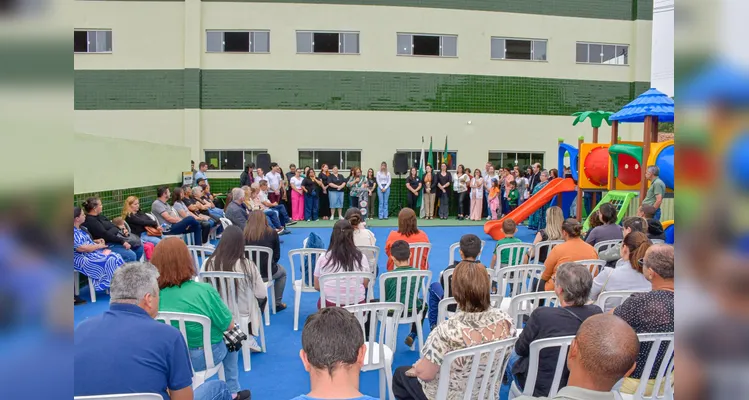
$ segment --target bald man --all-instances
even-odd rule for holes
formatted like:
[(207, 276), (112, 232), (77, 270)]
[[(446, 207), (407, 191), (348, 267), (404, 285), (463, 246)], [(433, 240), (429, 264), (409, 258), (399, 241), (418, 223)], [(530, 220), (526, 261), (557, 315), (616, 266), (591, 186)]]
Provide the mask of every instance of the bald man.
[[(553, 400), (614, 400), (618, 398), (610, 391), (619, 380), (633, 372), (639, 352), (639, 340), (633, 329), (624, 321), (618, 317), (608, 314), (602, 314), (587, 318), (580, 327), (570, 347), (567, 359), (567, 365), (570, 371), (568, 386), (561, 388)], [(546, 399), (527, 396), (521, 396), (516, 400)]]

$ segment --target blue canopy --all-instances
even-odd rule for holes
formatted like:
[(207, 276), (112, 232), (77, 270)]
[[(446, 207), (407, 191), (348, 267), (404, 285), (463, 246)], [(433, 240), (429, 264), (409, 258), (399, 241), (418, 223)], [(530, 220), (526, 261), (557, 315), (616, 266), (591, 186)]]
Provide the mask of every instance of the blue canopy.
[(659, 122), (674, 122), (674, 100), (656, 89), (651, 88), (614, 114), (609, 117), (610, 121), (629, 122), (644, 122), (646, 116), (651, 116), (658, 117)]
[(700, 106), (704, 106), (712, 103), (721, 102), (731, 105), (744, 105), (749, 104), (749, 74), (735, 66), (727, 63), (716, 63), (709, 66), (694, 79), (689, 83), (685, 85), (685, 89), (680, 92), (680, 101), (684, 100), (684, 104)]

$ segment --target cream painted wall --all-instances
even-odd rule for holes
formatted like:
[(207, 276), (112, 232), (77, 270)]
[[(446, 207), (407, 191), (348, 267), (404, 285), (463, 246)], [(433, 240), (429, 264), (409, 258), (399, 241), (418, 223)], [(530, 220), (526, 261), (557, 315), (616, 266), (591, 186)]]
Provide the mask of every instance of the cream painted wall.
[(121, 189), (176, 182), (181, 181), (181, 173), (189, 168), (190, 158), (190, 149), (186, 147), (156, 144), (139, 141), (110, 138), (76, 133), (74, 137), (74, 146), (76, 157), (74, 157), (74, 193), (86, 193), (104, 190)]
[(74, 115), (74, 127), (75, 132), (104, 137), (133, 140), (177, 146), (183, 146), (192, 147), (191, 142), (186, 142), (184, 138), (184, 115), (188, 110), (75, 110)]
[[(420, 150), (423, 135), (428, 149), (429, 135), (433, 137), (435, 150), (443, 149), (446, 134), (449, 142), (449, 149), (458, 151), (458, 162), (471, 166), (486, 163), (489, 151), (522, 151), (545, 152), (545, 164), (555, 167), (557, 162), (557, 139), (561, 137), (568, 143), (577, 144), (577, 138), (583, 134), (589, 142), (593, 138), (590, 127), (572, 126), (572, 117), (489, 114), (337, 111), (231, 110), (203, 110), (201, 119), (202, 127), (201, 145), (203, 150), (238, 149), (267, 149), (274, 161), (285, 166), (292, 162), (298, 163), (298, 149), (361, 149), (363, 166), (376, 166), (384, 159), (390, 163), (396, 150)], [(621, 126), (620, 135), (625, 140), (638, 140), (641, 136), (641, 124)], [(211, 172), (213, 177), (238, 177), (237, 172)], [(607, 143), (611, 131), (607, 127), (600, 130), (600, 140)]]

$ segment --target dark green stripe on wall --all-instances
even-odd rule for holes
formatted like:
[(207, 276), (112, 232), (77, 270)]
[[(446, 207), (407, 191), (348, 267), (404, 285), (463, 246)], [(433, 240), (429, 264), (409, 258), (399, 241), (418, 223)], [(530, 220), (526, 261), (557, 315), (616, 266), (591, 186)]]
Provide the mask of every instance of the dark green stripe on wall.
[(129, 110), (194, 108), (213, 109), (336, 110), (448, 112), (550, 115), (568, 115), (576, 111), (592, 109), (616, 110), (650, 87), (648, 82), (622, 82), (470, 75), (341, 71), (212, 70), (76, 70), (75, 75), (75, 110)]

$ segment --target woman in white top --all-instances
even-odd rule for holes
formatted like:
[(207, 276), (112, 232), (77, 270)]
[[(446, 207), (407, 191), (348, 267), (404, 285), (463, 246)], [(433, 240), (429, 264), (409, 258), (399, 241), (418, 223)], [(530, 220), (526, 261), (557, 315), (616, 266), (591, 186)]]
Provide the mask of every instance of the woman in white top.
[[(321, 289), (319, 278), (325, 275), (343, 272), (364, 272), (371, 273), (368, 260), (356, 246), (353, 240), (354, 229), (346, 219), (335, 222), (331, 236), (330, 244), (326, 253), (317, 259), (314, 274), (314, 286), (317, 291), (324, 291), (326, 299), (326, 306), (347, 305), (364, 303), (366, 298), (366, 288), (369, 283), (369, 279), (361, 278), (354, 278), (341, 285), (335, 280), (328, 281), (325, 286)], [(320, 301), (318, 301), (318, 309), (320, 306)]]
[(289, 181), (290, 187), (292, 191), (291, 196), (292, 212), (291, 212), (293, 220), (300, 221), (304, 220), (304, 192), (302, 188), (303, 179), (301, 175), (301, 171), (299, 169), (295, 169), (295, 174)]
[[(261, 323), (261, 310), (267, 302), (267, 291), (258, 267), (252, 260), (247, 259), (244, 251), (245, 242), (242, 230), (234, 224), (226, 228), (223, 233), (218, 245), (213, 253), (205, 262), (205, 270), (217, 272), (238, 272), (244, 275), (243, 283), (236, 287), (238, 302), (237, 306), (239, 314), (244, 317), (248, 317), (249, 326), (245, 327), (252, 336), (257, 336), (259, 333), (258, 329)], [(261, 350), (254, 338), (249, 337), (250, 347), (257, 352)]]
[(481, 175), (481, 172), (478, 168), (474, 170), (474, 177), (471, 182), (471, 191), (470, 198), (471, 196), (470, 219), (476, 221), (481, 220), (481, 216), (483, 204), (484, 192), (484, 184), (483, 179)]
[(522, 204), (529, 196), (527, 188), (529, 183), (524, 171), (517, 170), (516, 174), (517, 174), (515, 178), (517, 186), (518, 194), (518, 206)]
[(606, 267), (595, 277), (590, 296), (590, 300), (596, 301), (602, 292), (627, 290), (632, 291), (642, 291), (646, 292), (651, 290), (651, 284), (642, 273), (642, 266), (640, 263), (651, 243), (645, 234), (641, 232), (632, 232), (626, 236), (623, 240), (621, 248), (621, 258), (617, 263), (615, 268)]
[[(353, 226), (353, 239), (355, 246), (359, 247), (362, 246), (376, 246), (376, 239), (374, 234), (366, 228), (366, 224), (360, 210), (356, 208), (349, 208), (345, 215), (345, 219)], [(370, 267), (373, 271), (377, 271), (377, 266), (375, 263), (375, 255), (371, 252), (365, 252)]]
[(457, 219), (462, 221), (467, 210), (468, 184), (470, 180), (470, 176), (465, 173), (465, 167), (460, 163), (457, 167), (453, 181), (456, 182), (455, 187), (455, 191), (457, 199)]
[(380, 170), (376, 173), (377, 189), (378, 199), (379, 203), (378, 216), (379, 219), (388, 219), (388, 203), (390, 192), (391, 176), (388, 170), (386, 162), (382, 162)]

